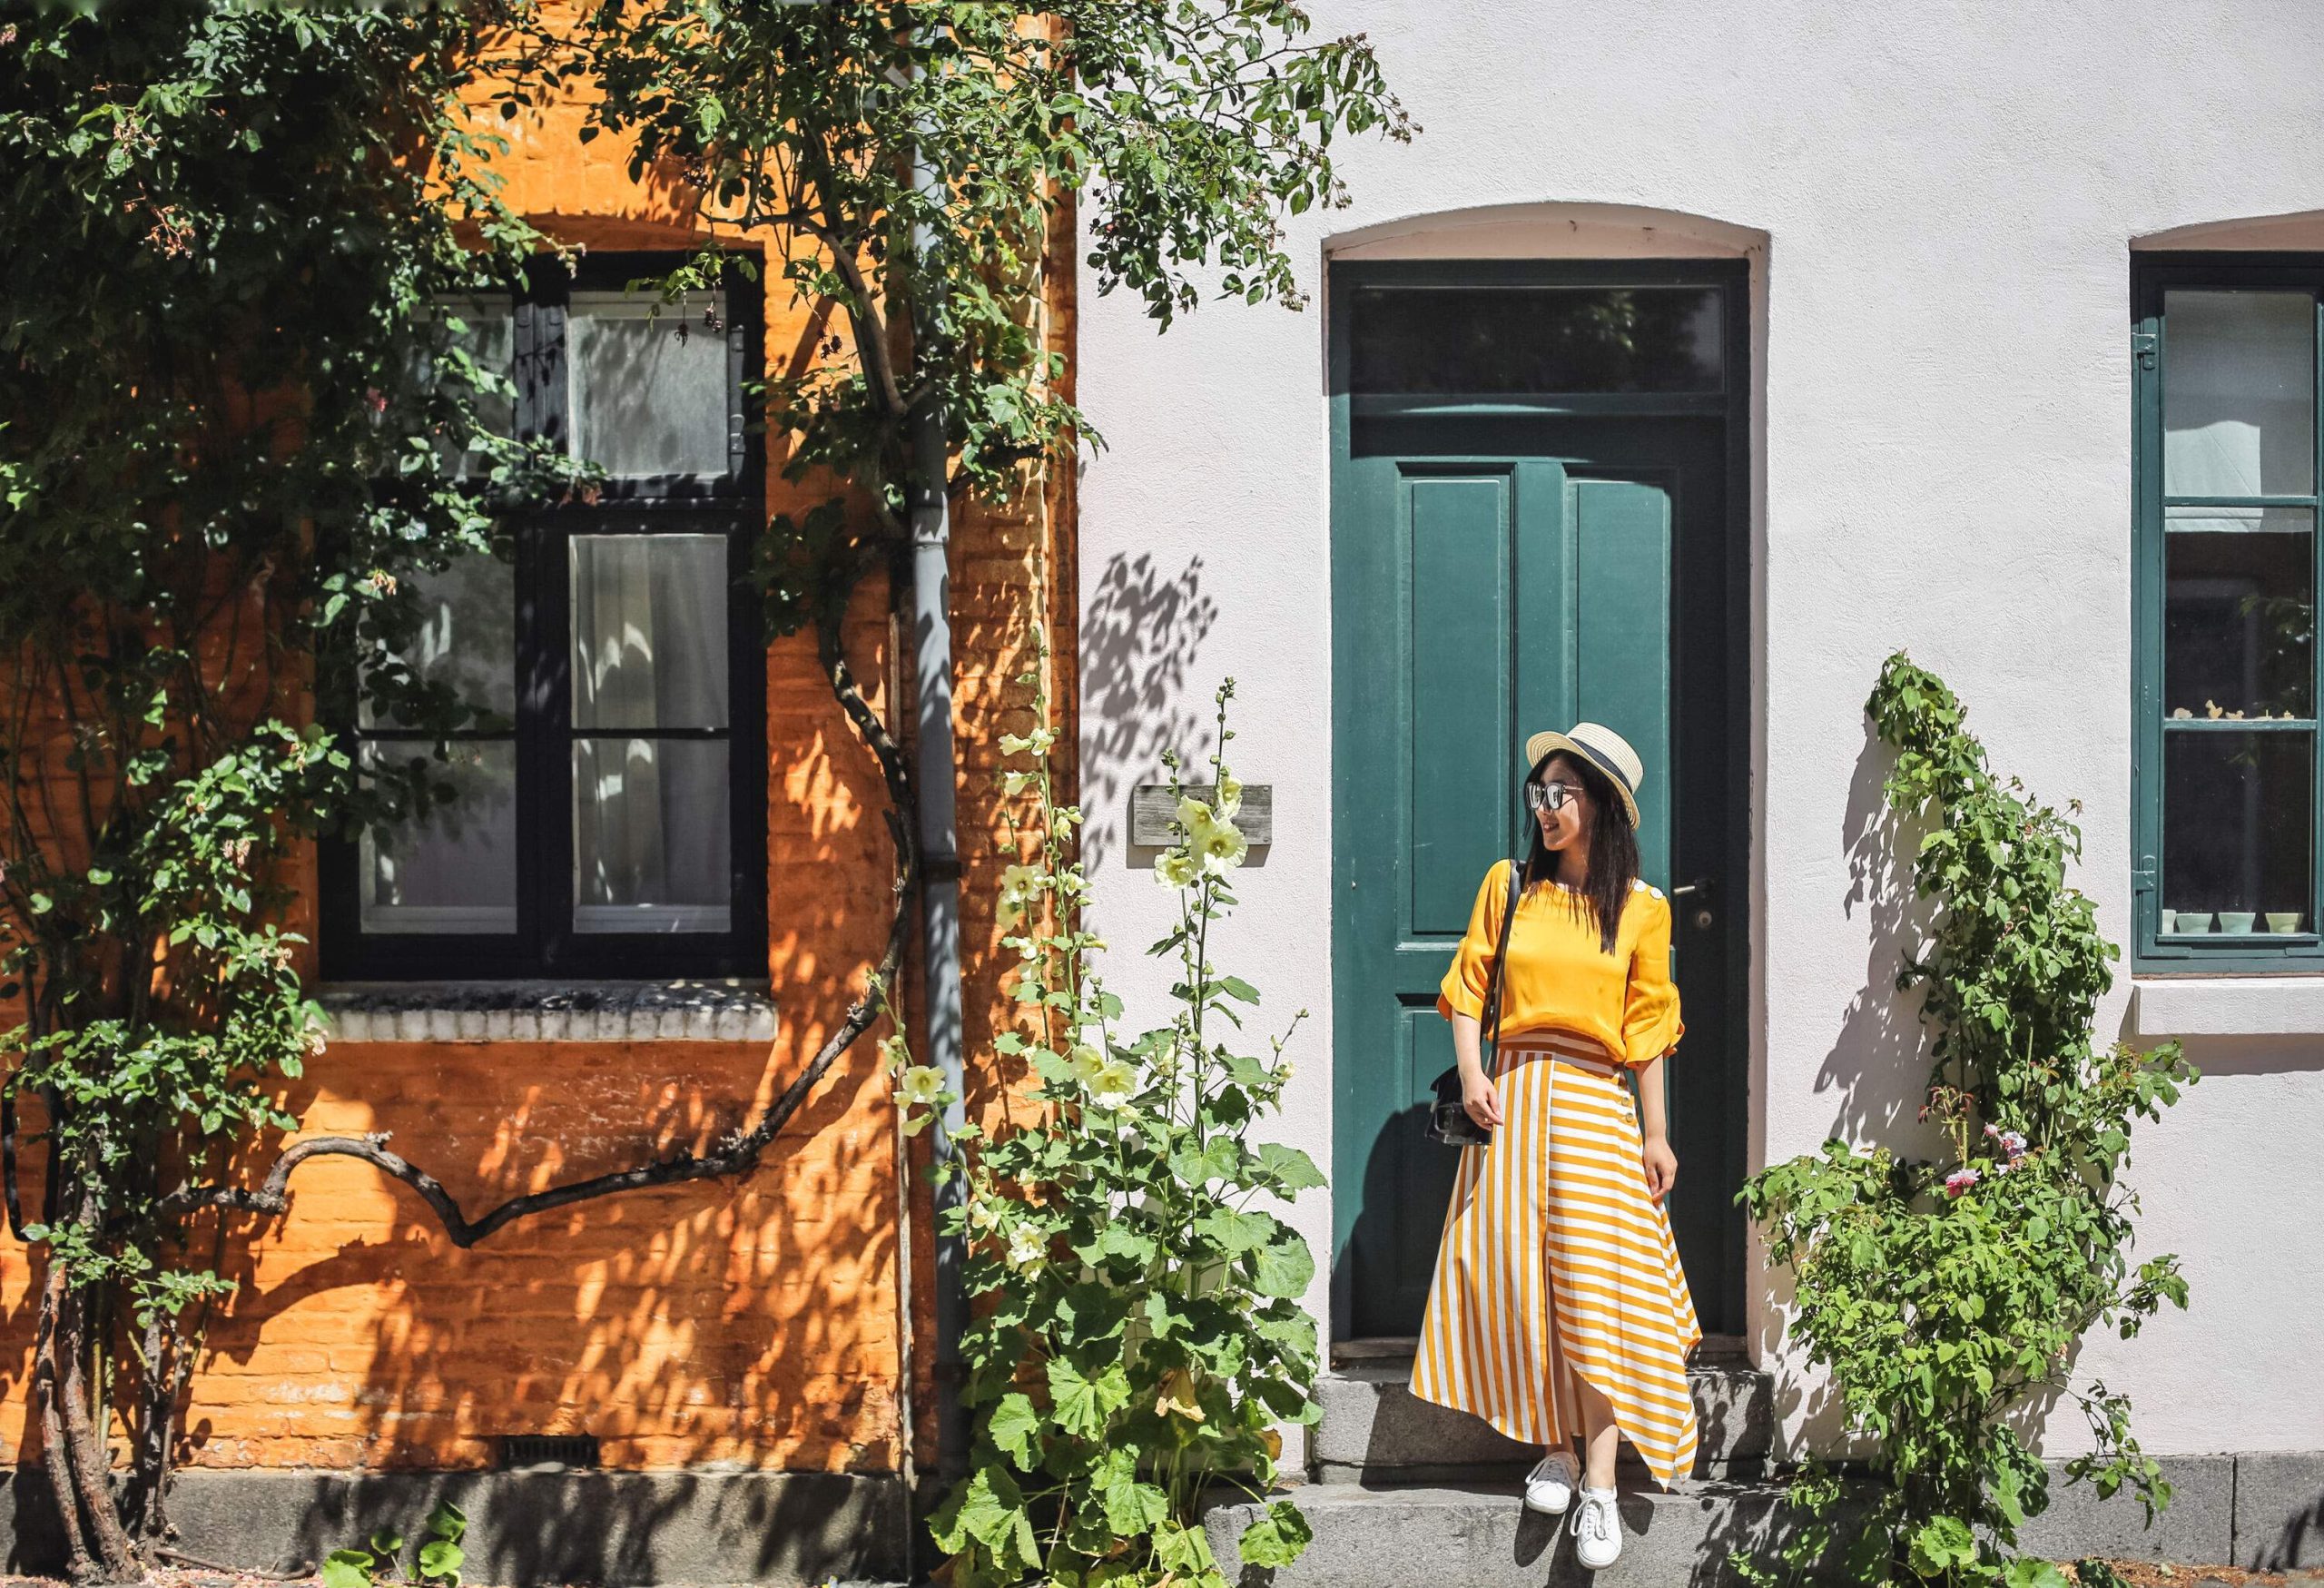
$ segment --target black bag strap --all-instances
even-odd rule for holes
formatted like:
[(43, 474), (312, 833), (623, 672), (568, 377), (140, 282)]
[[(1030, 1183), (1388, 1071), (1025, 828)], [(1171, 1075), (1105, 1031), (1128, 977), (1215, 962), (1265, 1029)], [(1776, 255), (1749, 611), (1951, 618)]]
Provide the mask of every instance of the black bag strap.
[(1509, 862), (1507, 894), (1492, 967), (1490, 972), (1485, 1002), (1483, 1043), (1490, 1045), (1497, 1044), (1501, 1025), (1502, 998), (1505, 964), (1513, 921), (1521, 897), (1521, 884), (1520, 863), (1512, 857)]

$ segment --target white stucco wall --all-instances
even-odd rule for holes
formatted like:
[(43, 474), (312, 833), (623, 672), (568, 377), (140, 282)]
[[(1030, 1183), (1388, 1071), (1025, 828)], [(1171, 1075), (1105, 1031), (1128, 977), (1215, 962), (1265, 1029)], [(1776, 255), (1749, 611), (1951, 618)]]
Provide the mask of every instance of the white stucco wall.
[[(2142, 0), (2136, 5), (1842, 6), (1821, 1), (1315, 0), (1318, 32), (1366, 31), (1423, 133), (1411, 147), (1357, 142), (1341, 153), (1354, 207), (1295, 223), (1291, 246), (1316, 292), (1330, 250), (1453, 211), (1537, 204), (1641, 205), (1726, 222), (1705, 252), (1755, 232), (1761, 404), (1756, 515), (1754, 1165), (1812, 1149), (1829, 1133), (1892, 1134), (1922, 1080), (1916, 1031), (1890, 1004), (1893, 948), (1877, 941), (1851, 867), (1878, 790), (1859, 708), (1882, 656), (1901, 644), (1959, 688), (1998, 762), (2050, 798), (2085, 801), (2086, 886), (2118, 939), (2129, 926), (2130, 626), (2128, 258), (2132, 241), (2173, 228), (2324, 209), (2324, 13), (2307, 0)], [(1196, 748), (1216, 678), (1238, 679), (1237, 771), (1275, 785), (1277, 840), (1246, 884), (1222, 959), (1262, 986), (1271, 1015), (1309, 1009), (1285, 1135), (1330, 1162), (1330, 628), (1324, 314), (1214, 304), (1159, 340), (1135, 303), (1085, 289), (1080, 326), (1080, 393), (1108, 444), (1088, 466), (1082, 496), (1086, 790), (1099, 914), (1118, 951), (1108, 973), (1134, 1005), (1156, 1006), (1168, 978), (1133, 952), (1158, 933), (1164, 900), (1124, 845), (1128, 785), (1154, 776), (1160, 747)], [(2142, 1250), (2181, 1253), (2195, 1299), (2132, 1344), (2094, 1338), (2083, 1365), (2135, 1400), (2152, 1452), (2324, 1448), (2324, 1401), (2309, 1392), (2324, 1349), (2324, 1038), (2321, 1021), (2282, 1001), (2249, 1017), (2230, 997), (2202, 1018), (2191, 1045), (2208, 1077), (2135, 1154), (2147, 1204)], [(1301, 1216), (1321, 1259), (1329, 1251), (1329, 1208), (1317, 1195)], [(2104, 1033), (2132, 1029), (2128, 977), (2102, 1014)], [(2047, 1433), (2053, 1452), (2080, 1442), (2070, 1410)], [(1763, 1350), (1775, 1336), (1763, 1283), (1753, 1280)], [(1653, 246), (1610, 222), (1609, 252)]]

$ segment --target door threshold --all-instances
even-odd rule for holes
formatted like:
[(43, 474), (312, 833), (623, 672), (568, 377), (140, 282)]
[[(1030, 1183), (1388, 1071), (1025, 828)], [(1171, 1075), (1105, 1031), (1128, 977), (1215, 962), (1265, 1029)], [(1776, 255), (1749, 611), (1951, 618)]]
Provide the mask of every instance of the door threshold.
[(1414, 1357), (1417, 1351), (1417, 1336), (1382, 1336), (1334, 1340), (1330, 1346), (1330, 1361), (1334, 1366), (1360, 1362), (1376, 1362)]

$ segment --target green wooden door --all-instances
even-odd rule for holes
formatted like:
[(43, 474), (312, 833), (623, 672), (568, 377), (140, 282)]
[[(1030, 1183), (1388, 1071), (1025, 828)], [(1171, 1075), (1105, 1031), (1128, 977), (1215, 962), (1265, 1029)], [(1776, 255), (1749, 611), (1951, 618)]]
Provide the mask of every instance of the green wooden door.
[(1334, 1336), (1390, 1337), (1416, 1334), (1457, 1157), (1422, 1132), (1430, 1080), (1452, 1060), (1450, 1027), (1434, 1011), (1436, 991), (1487, 867), (1527, 841), (1517, 796), (1523, 735), (1584, 718), (1607, 724), (1631, 740), (1647, 765), (1640, 847), (1645, 879), (1667, 892), (1680, 883), (1674, 955), (1689, 1031), (1668, 1073), (1674, 1147), (1682, 1161), (1672, 1220), (1707, 1330), (1739, 1330), (1741, 1225), (1730, 1204), (1742, 1175), (1741, 989), (1742, 788), (1733, 725), (1739, 690), (1730, 640), (1728, 431), (1722, 415), (1513, 411), (1506, 403), (1366, 404), (1342, 404), (1334, 482)]

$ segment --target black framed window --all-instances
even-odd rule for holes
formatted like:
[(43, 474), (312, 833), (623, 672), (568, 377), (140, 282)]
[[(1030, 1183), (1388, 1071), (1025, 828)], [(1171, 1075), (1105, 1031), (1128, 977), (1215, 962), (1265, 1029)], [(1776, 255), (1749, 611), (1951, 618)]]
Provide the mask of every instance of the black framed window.
[(2317, 715), (2319, 656), (2315, 640), (2319, 460), (2324, 452), (2324, 256), (2240, 253), (2140, 256), (2133, 275), (2137, 540), (2135, 763), (2137, 963), (2149, 970), (2313, 971), (2324, 967), (2317, 910), (2324, 892), (2319, 792), (2324, 782)]
[[(506, 422), (602, 468), (606, 479), (588, 501), (516, 513), (505, 521), (502, 555), (469, 557), (419, 584), (424, 622), (409, 666), (460, 691), (480, 715), (448, 745), (452, 799), (397, 831), (328, 846), (323, 856), (322, 966), (327, 979), (615, 978), (764, 974), (764, 662), (759, 607), (749, 577), (753, 545), (763, 523), (761, 449), (743, 415), (760, 343), (759, 301), (743, 279), (679, 306), (625, 292), (625, 282), (669, 268), (670, 258), (594, 256), (573, 277), (546, 262), (504, 299), (450, 303), (476, 355), (509, 370), (517, 393)], [(367, 716), (350, 724), (362, 766), (435, 755), (439, 736)]]

